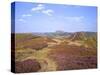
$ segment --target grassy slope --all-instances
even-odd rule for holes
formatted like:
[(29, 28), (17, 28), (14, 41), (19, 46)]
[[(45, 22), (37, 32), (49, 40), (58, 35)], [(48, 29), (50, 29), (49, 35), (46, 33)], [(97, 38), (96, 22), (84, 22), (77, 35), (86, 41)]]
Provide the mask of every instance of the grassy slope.
[[(77, 68), (75, 69), (82, 68), (96, 67), (96, 54), (97, 56), (96, 47), (96, 40), (98, 39), (92, 38), (93, 37), (86, 39), (88, 40), (81, 40), (84, 42), (80, 42), (79, 40), (79, 44), (83, 44), (81, 45), (83, 46), (79, 45), (80, 46), (76, 45), (76, 42), (78, 41), (74, 41), (74, 42), (64, 38), (63, 39), (49, 38), (37, 36), (33, 36), (32, 34), (16, 34), (16, 61), (23, 61), (27, 59), (37, 59), (39, 63), (40, 63), (42, 68), (38, 71), (52, 71), (59, 70), (70, 69)], [(89, 63), (89, 61), (94, 62), (93, 64)], [(72, 42), (74, 43), (69, 45), (70, 42)], [(85, 45), (88, 45), (86, 48)], [(87, 62), (87, 63), (85, 62), (86, 60)], [(82, 65), (79, 65), (80, 64)], [(87, 66), (89, 67), (86, 67)]]

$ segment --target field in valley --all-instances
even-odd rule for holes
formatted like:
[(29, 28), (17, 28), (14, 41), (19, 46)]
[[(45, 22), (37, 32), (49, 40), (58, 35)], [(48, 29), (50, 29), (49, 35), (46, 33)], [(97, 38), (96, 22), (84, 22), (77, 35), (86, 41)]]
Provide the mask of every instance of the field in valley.
[(15, 36), (15, 70), (17, 73), (28, 72), (40, 72), (53, 71), (70, 70), (77, 69), (81, 69), (96, 68), (97, 66), (97, 37), (96, 32), (78, 32), (72, 33), (62, 32), (58, 31), (60, 32), (48, 33), (16, 33)]

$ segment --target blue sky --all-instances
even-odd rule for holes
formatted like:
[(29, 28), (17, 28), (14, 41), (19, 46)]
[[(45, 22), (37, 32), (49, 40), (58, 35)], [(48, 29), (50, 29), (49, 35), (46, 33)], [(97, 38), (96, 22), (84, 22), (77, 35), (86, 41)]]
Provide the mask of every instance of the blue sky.
[(71, 32), (86, 31), (96, 32), (97, 30), (97, 9), (96, 7), (84, 6), (65, 5), (53, 4), (34, 3), (20, 2), (16, 2), (15, 9), (15, 32), (17, 33), (21, 33), (25, 32), (23, 33), (38, 32), (54, 32), (59, 30), (67, 32)]

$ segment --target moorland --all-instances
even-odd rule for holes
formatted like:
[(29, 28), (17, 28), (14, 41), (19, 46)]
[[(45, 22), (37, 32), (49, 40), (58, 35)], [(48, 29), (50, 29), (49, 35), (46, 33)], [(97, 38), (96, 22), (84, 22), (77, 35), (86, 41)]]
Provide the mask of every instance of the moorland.
[(55, 32), (36, 33), (15, 33), (15, 70), (17, 73), (30, 72), (37, 72), (54, 71), (68, 70), (81, 69), (96, 68), (97, 66), (97, 33), (95, 32), (72, 32), (57, 31)]

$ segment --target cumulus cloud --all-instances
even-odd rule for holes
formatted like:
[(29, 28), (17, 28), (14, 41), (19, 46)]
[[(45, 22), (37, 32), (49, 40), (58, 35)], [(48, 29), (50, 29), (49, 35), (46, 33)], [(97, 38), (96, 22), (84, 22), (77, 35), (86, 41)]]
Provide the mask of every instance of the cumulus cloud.
[(21, 18), (19, 19), (18, 20), (18, 21), (23, 22), (25, 22), (25, 20)]
[[(61, 23), (63, 28), (69, 27), (69, 30), (74, 28), (71, 27), (73, 27), (79, 30), (83, 29), (85, 26), (83, 25), (87, 25), (84, 23), (86, 22), (86, 18), (83, 16), (59, 16), (54, 19), (56, 19), (60, 22), (58, 23)], [(63, 27), (63, 25), (64, 25), (64, 26)]]
[(74, 31), (74, 29), (77, 31), (81, 31), (85, 30), (86, 26), (86, 18), (83, 16), (61, 16), (54, 18), (59, 21), (56, 21), (60, 24), (62, 25), (60, 25), (62, 29), (65, 28), (63, 29), (67, 28), (68, 31), (71, 31), (69, 30)]
[[(46, 15), (51, 16), (53, 15), (54, 11), (45, 7), (43, 4), (38, 4), (38, 5), (30, 10), (33, 12), (39, 12)], [(23, 19), (25, 19), (25, 17), (31, 17), (32, 15), (32, 13), (28, 13), (30, 14), (22, 14), (20, 19), (17, 20), (21, 22), (27, 22)]]
[(41, 12), (49, 16), (53, 16), (51, 15), (55, 12), (53, 10), (50, 9), (44, 10)]
[(84, 18), (83, 16), (72, 16), (70, 17), (65, 17), (66, 20), (71, 21), (81, 22)]
[(41, 4), (38, 4), (38, 7), (43, 7), (45, 5)]
[(32, 8), (32, 11), (40, 11), (45, 9), (44, 5), (40, 4), (38, 5), (37, 6), (37, 7)]
[(33, 15), (30, 14), (23, 14), (22, 17), (29, 17)]
[(46, 15), (51, 16), (53, 15), (54, 11), (52, 9), (48, 9), (42, 4), (38, 4), (36, 7), (32, 8), (32, 11), (35, 11), (33, 12), (37, 11)]
[(64, 17), (68, 24), (71, 25), (75, 25), (76, 24), (80, 26), (84, 26), (85, 22), (84, 23), (85, 19), (84, 16), (70, 16), (68, 17)]

